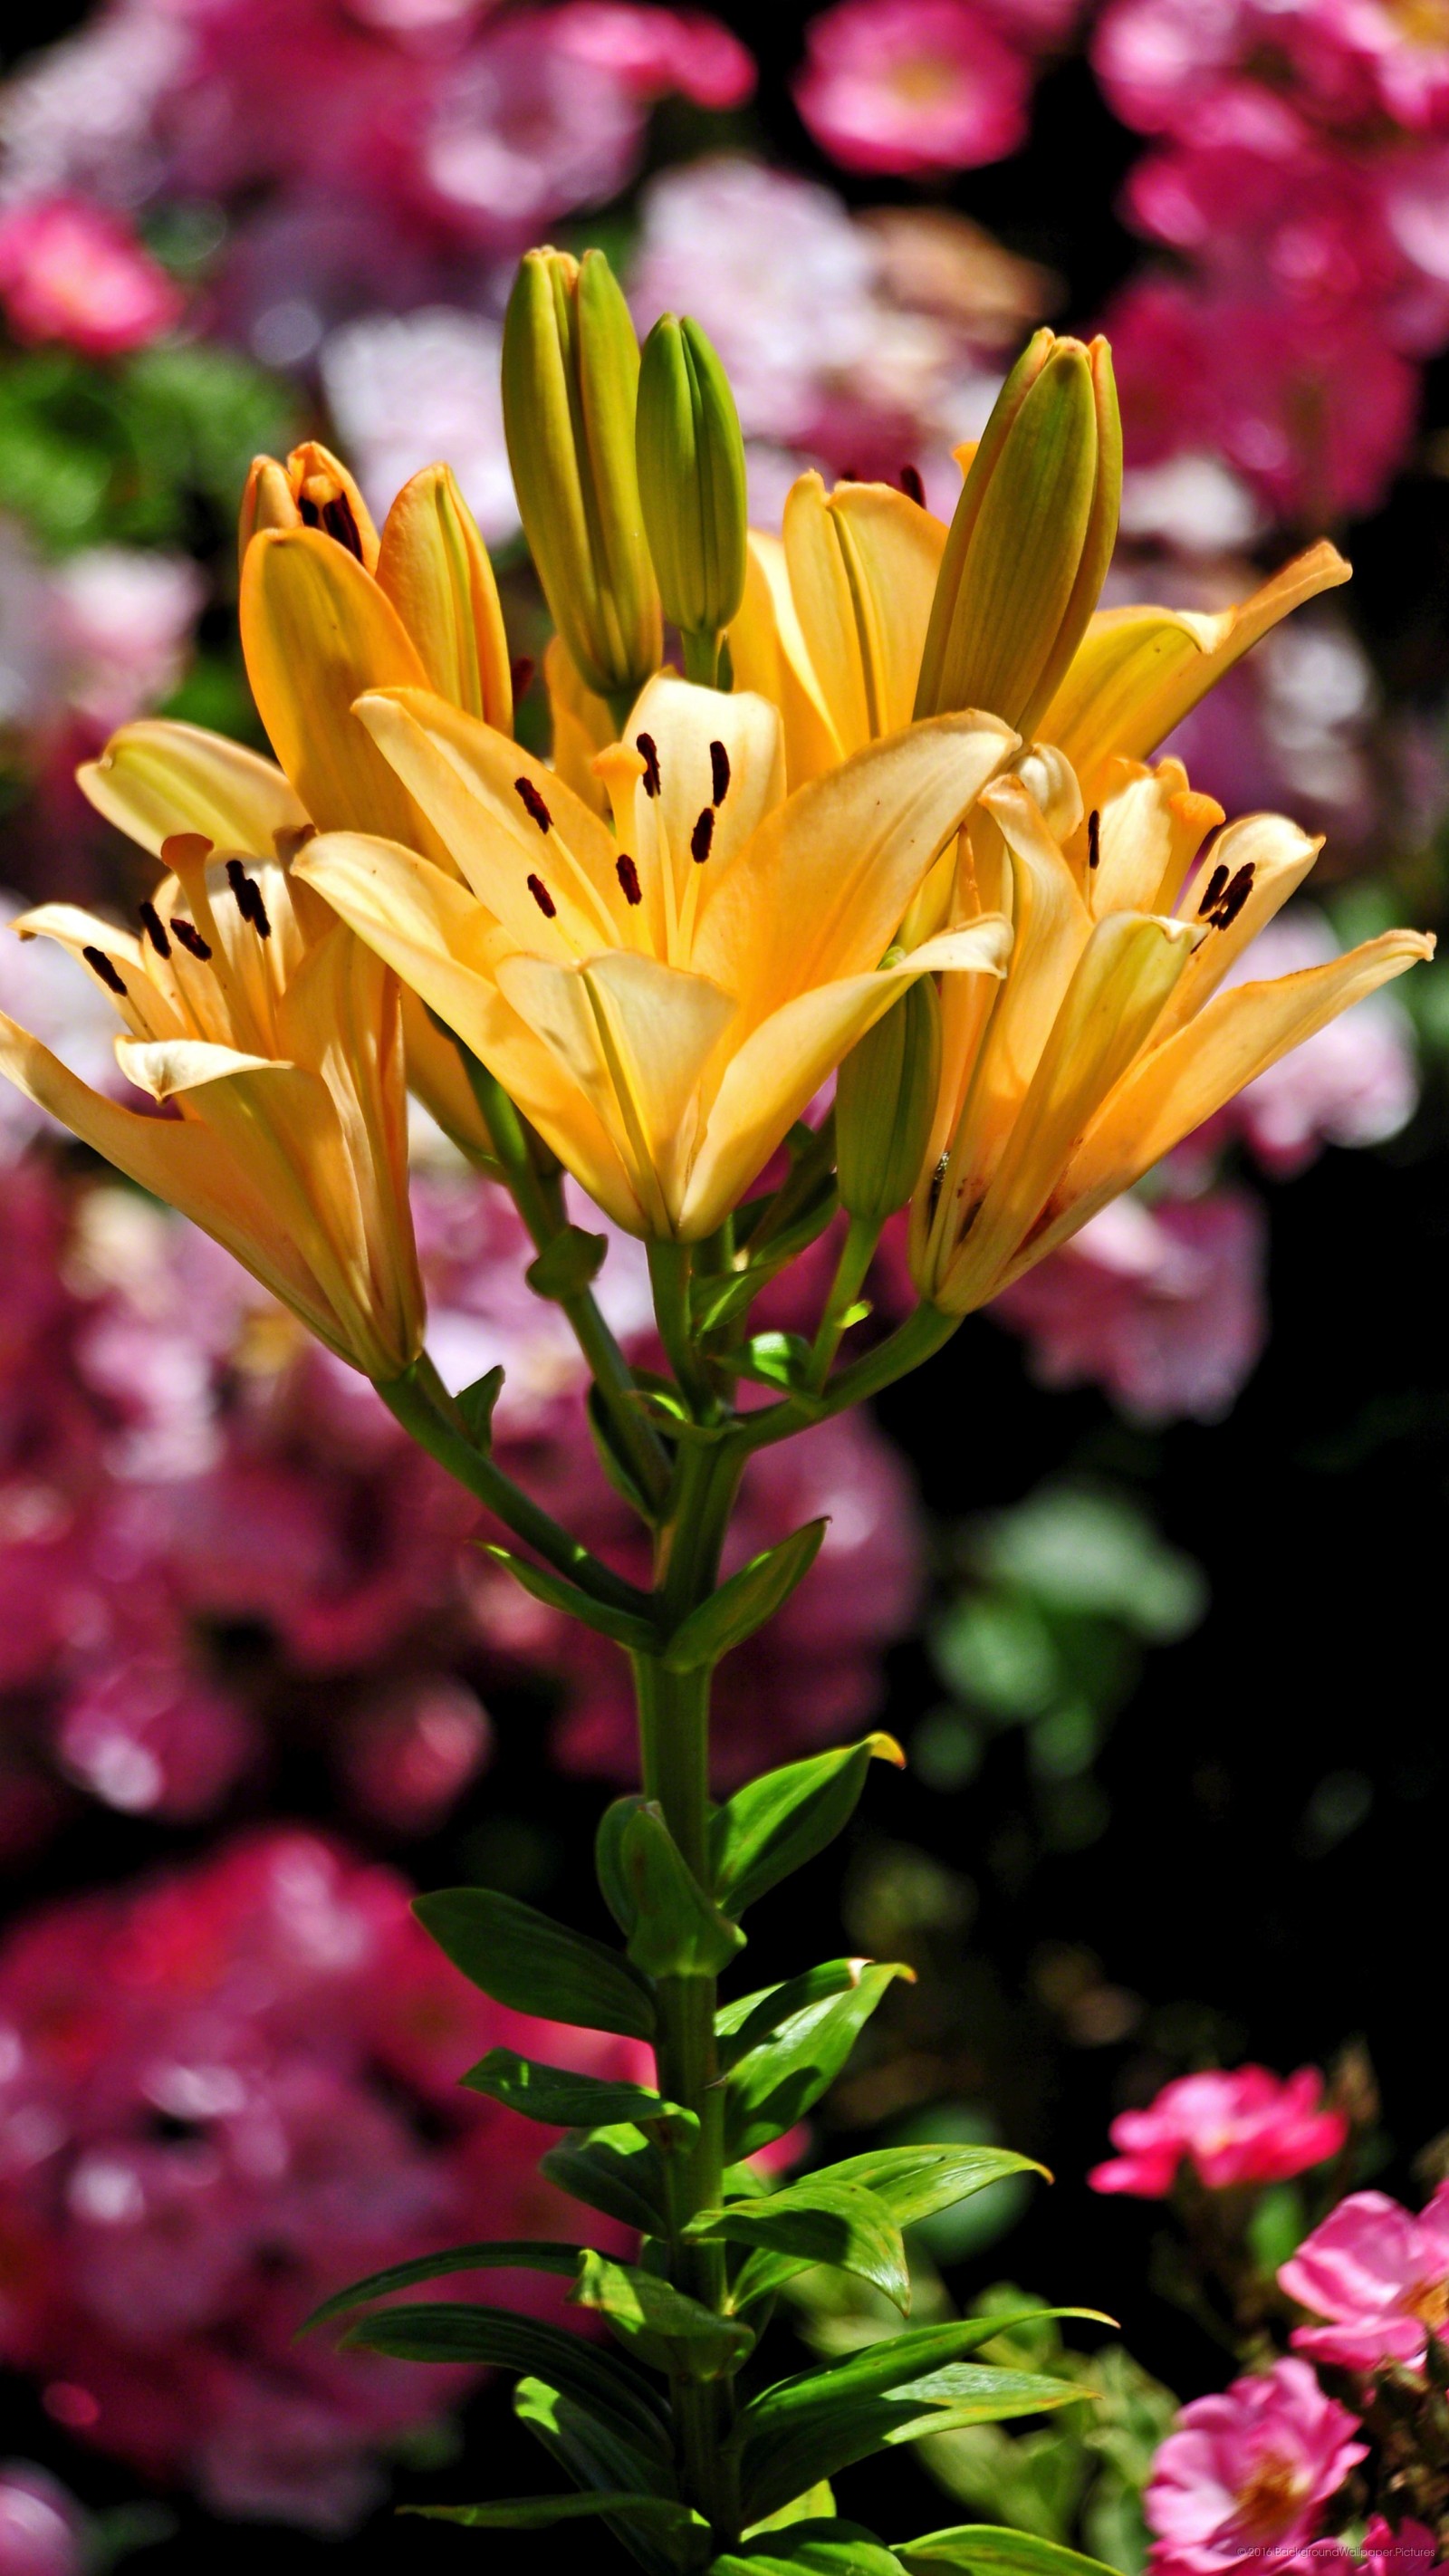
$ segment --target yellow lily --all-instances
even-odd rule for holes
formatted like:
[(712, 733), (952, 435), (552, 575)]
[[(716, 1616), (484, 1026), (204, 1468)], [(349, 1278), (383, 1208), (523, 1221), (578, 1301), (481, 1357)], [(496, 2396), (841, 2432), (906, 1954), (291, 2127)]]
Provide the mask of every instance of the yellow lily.
[(1261, 1071), (1353, 1003), (1434, 950), (1433, 938), (1395, 930), (1319, 968), (1220, 991), (1229, 969), (1308, 873), (1321, 845), (1280, 816), (1256, 814), (1219, 829), (1222, 810), (1190, 790), (1181, 762), (1165, 759), (1155, 770), (1120, 756), (1101, 765), (1101, 802), (1083, 822), (1080, 792), (1065, 760), (1038, 755), (986, 789), (969, 840), (984, 902), (1008, 885), (1016, 924), (1011, 964), (994, 1009), (983, 987), (948, 987), (943, 1010), (943, 1074), (934, 1129), (912, 1211), (911, 1266), (923, 1294), (948, 1313), (964, 1314), (987, 1302), (1137, 1179)]
[(116, 1053), (125, 1076), (168, 1114), (139, 1113), (90, 1089), (29, 1033), (0, 1013), (0, 1068), (33, 1100), (143, 1187), (171, 1203), (217, 1239), (339, 1355), (376, 1381), (397, 1378), (420, 1352), (424, 1309), (407, 1198), (406, 1110), (397, 986), (380, 961), (276, 858), (216, 854), (205, 835), (181, 832), (165, 843), (169, 873), (142, 909), (139, 938), (65, 903), (43, 905), (14, 924), (21, 937), (50, 936), (86, 966), (113, 997), (123, 1026)]
[(779, 713), (753, 693), (722, 694), (663, 675), (645, 685), (621, 741), (597, 757), (614, 813), (614, 834), (559, 778), (496, 732), (416, 689), (371, 693), (356, 712), (451, 854), (458, 876), (399, 844), (355, 834), (324, 834), (302, 852), (297, 870), (476, 1053), (603, 1209), (634, 1234), (686, 1241), (718, 1227), (841, 1056), (917, 975), (939, 970), (968, 983), (1000, 974), (1007, 925), (985, 918), (881, 965), (912, 894), (986, 782), (1018, 746), (1015, 735), (990, 716), (950, 715), (873, 746), (787, 799)]

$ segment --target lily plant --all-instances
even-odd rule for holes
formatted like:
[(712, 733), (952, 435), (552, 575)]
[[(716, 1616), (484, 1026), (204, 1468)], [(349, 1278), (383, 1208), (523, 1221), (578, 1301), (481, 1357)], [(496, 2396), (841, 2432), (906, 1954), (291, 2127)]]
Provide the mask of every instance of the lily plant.
[[(747, 530), (739, 421), (719, 362), (695, 324), (666, 316), (642, 351), (607, 263), (540, 250), (523, 260), (504, 335), (504, 413), (526, 532), (553, 620), (551, 761), (515, 740), (508, 649), (488, 555), (445, 465), (412, 478), (378, 531), (347, 469), (315, 443), (254, 467), (242, 508), (240, 613), (247, 672), (277, 763), (180, 723), (130, 724), (80, 776), (87, 795), (163, 866), (135, 928), (46, 905), (15, 927), (59, 940), (116, 1002), (119, 1068), (145, 1107), (90, 1090), (26, 1031), (0, 1018), (0, 1068), (86, 1142), (210, 1231), (375, 1387), (413, 1437), (502, 1524), (493, 1553), (528, 1591), (610, 1639), (634, 1674), (640, 1785), (601, 1816), (596, 1863), (614, 1946), (490, 1889), (464, 1886), (420, 1899), (419, 1917), (463, 1974), (508, 2008), (645, 2044), (653, 2079), (607, 2082), (496, 2048), (460, 2080), (561, 2134), (541, 2163), (576, 2203), (634, 2231), (633, 2260), (554, 2240), (444, 2247), (339, 2292), (318, 2315), (362, 2350), (514, 2372), (517, 2416), (552, 2464), (549, 2492), (426, 2511), (486, 2531), (598, 2518), (649, 2575), (1082, 2576), (1092, 2563), (1029, 2535), (970, 2526), (887, 2543), (840, 2514), (831, 2481), (883, 2447), (1082, 2401), (1078, 2383), (982, 2357), (1013, 2319), (909, 2327), (847, 2358), (771, 2380), (761, 2350), (779, 2291), (812, 2265), (859, 2275), (909, 2316), (908, 2225), (1027, 2166), (1007, 2149), (935, 2144), (861, 2153), (782, 2183), (754, 2163), (820, 2100), (902, 1967), (847, 1958), (741, 1975), (750, 1909), (843, 1829), (890, 1739), (873, 1735), (711, 1797), (711, 1676), (807, 1573), (824, 1530), (814, 1522), (722, 1580), (732, 1509), (750, 1457), (890, 1385), (1291, 1046), (1433, 947), (1405, 930), (1286, 979), (1225, 982), (1318, 851), (1285, 817), (1227, 818), (1157, 746), (1190, 706), (1281, 614), (1348, 572), (1321, 544), (1228, 613), (1097, 605), (1116, 530), (1121, 439), (1108, 349), (1039, 332), (1007, 381), (946, 528), (908, 492), (802, 476), (776, 538)], [(490, 1438), (503, 1372), (450, 1391), (429, 1359), (406, 1187), (406, 1085), (517, 1206), (534, 1245), (528, 1284), (569, 1318), (592, 1377), (589, 1423), (607, 1473), (654, 1539), (652, 1584), (627, 1582), (501, 1471)], [(568, 1214), (565, 1176), (648, 1250), (663, 1366), (630, 1365), (594, 1295), (608, 1240)], [(477, 2300), (405, 2293), (472, 2271), (558, 2274), (613, 2345)], [(754, 1329), (760, 1292), (833, 1225), (838, 1265), (813, 1337)], [(894, 1331), (862, 1338), (880, 1233), (906, 1207), (916, 1307)]]

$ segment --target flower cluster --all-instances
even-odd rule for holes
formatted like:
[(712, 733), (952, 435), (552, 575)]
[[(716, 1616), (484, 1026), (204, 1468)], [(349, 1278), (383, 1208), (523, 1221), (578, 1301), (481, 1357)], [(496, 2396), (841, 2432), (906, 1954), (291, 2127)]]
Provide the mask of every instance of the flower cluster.
[(921, 176), (993, 162), (1017, 150), (1025, 140), (1033, 79), (1040, 57), (1070, 35), (1082, 0), (841, 0), (806, 27), (806, 61), (794, 87), (798, 110), (816, 142), (846, 168), (869, 172)]
[(1349, 2132), (1343, 2112), (1323, 2105), (1323, 2081), (1316, 2069), (1304, 2068), (1283, 2082), (1261, 2066), (1244, 2066), (1232, 2071), (1190, 2075), (1171, 2081), (1145, 2110), (1124, 2112), (1112, 2122), (1110, 2136), (1120, 2155), (1093, 2170), (1087, 2179), (1099, 2191), (1162, 2199), (1173, 2189), (1185, 2160), (1203, 2187), (1217, 2191), (1290, 2179), (1340, 2154)]
[[(403, 1880), (310, 1834), (279, 1825), (149, 1884), (68, 1899), (12, 1928), (0, 1955), (0, 2356), (37, 2379), (55, 2419), (148, 2477), (185, 2481), (220, 2511), (347, 2530), (379, 2492), (375, 2453), (458, 2402), (475, 2375), (461, 2369), (427, 2375), (295, 2337), (310, 2309), (344, 2280), (452, 2239), (570, 2235), (571, 2204), (537, 2174), (538, 2130), (519, 2114), (458, 2091), (458, 2069), (490, 2044), (540, 2045), (587, 2073), (642, 2075), (638, 2046), (538, 2025), (490, 2004), (462, 1982), (413, 1921)], [(57, 2546), (62, 2513), (44, 2489), (33, 2513), (0, 2484), (0, 2532), (29, 2523)], [(559, 2313), (555, 2284), (506, 2274), (504, 2301)]]

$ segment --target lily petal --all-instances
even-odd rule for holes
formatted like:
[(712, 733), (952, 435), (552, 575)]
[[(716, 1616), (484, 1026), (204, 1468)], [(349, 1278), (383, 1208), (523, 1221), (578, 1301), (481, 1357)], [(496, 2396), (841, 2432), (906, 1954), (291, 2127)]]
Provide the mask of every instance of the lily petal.
[(111, 736), (99, 758), (80, 766), (76, 778), (92, 806), (130, 838), (159, 857), (164, 840), (178, 833), (200, 833), (220, 848), (271, 857), (282, 840), (308, 829), (309, 816), (282, 770), (253, 752), (203, 728), (163, 719), (142, 719), (123, 727)]
[(835, 731), (798, 622), (782, 540), (753, 530), (748, 539), (746, 586), (742, 608), (728, 632), (735, 687), (761, 694), (780, 708), (784, 729), (788, 786), (792, 790), (836, 766), (845, 750)]
[[(1323, 845), (1322, 837), (1310, 837), (1289, 819), (1272, 813), (1242, 817), (1219, 833), (1207, 855), (1211, 865), (1205, 884), (1196, 880), (1179, 905), (1179, 917), (1207, 925), (1157, 1033), (1158, 1044), (1200, 1010), (1233, 965), (1310, 872)], [(1207, 897), (1216, 887), (1227, 910), (1220, 927)]]
[(1224, 822), (1223, 808), (1214, 800), (1191, 790), (1183, 764), (1174, 758), (1161, 761), (1154, 770), (1120, 758), (1107, 764), (1111, 779), (1100, 808), (1094, 869), (1088, 843), (1086, 894), (1097, 919), (1114, 910), (1175, 912), (1193, 860), (1207, 833)]
[(908, 726), (912, 718), (922, 653), (947, 531), (925, 508), (885, 484), (844, 482), (828, 497), (820, 474), (810, 471), (798, 479), (785, 502), (783, 540), (791, 591), (809, 659), (843, 751)]

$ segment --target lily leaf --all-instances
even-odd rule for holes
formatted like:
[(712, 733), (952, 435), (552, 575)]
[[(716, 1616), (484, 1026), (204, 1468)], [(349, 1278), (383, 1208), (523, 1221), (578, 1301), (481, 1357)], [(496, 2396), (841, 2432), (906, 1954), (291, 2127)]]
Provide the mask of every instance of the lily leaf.
[[(729, 2208), (705, 2213), (690, 2224), (687, 2234), (712, 2241), (732, 2241), (761, 2249), (769, 2257), (797, 2258), (805, 2264), (822, 2263), (866, 2279), (891, 2299), (903, 2315), (909, 2313), (911, 2284), (900, 2228), (871, 2192), (857, 2184), (813, 2176), (760, 2200), (740, 2201)], [(760, 2277), (746, 2295), (761, 2297), (778, 2282)], [(744, 2303), (744, 2275), (737, 2286), (736, 2307)], [(795, 2268), (794, 2258), (781, 2276), (787, 2278)]]
[(714, 1663), (765, 1623), (787, 1600), (814, 1563), (829, 1523), (825, 1517), (808, 1523), (740, 1568), (687, 1616), (668, 1641), (661, 1658), (666, 1670), (678, 1675)]
[(608, 1248), (607, 1236), (590, 1234), (570, 1223), (562, 1227), (524, 1272), (528, 1287), (541, 1298), (565, 1303), (588, 1288), (604, 1264)]
[(900, 2558), (865, 2528), (839, 2519), (798, 2522), (741, 2542), (736, 2549), (712, 2559), (706, 2576), (904, 2576)]
[(601, 1826), (597, 1850), (599, 1872), (606, 1899), (627, 1928), (628, 1953), (635, 1966), (652, 1978), (717, 1975), (744, 1945), (746, 1936), (716, 1905), (695, 1877), (673, 1839), (659, 1805), (638, 1797), (614, 1802)]
[(506, 1375), (502, 1366), (495, 1366), (459, 1393), (456, 1400), (470, 1441), (476, 1450), (485, 1455), (491, 1450), (493, 1413)]
[(506, 1569), (527, 1593), (550, 1607), (567, 1614), (631, 1652), (658, 1654), (660, 1641), (657, 1631), (648, 1619), (595, 1597), (550, 1569), (520, 1557), (500, 1545), (485, 1543), (484, 1552)]
[(620, 2356), (600, 2352), (574, 2332), (504, 2310), (480, 2305), (439, 2302), (383, 2309), (357, 2321), (342, 2338), (344, 2347), (372, 2351), (402, 2359), (456, 2364), (485, 2364), (519, 2372), (541, 2373), (590, 2412), (605, 2419), (626, 2439), (668, 2458), (668, 2435), (650, 2384)]
[(727, 2160), (746, 2158), (793, 2126), (830, 2085), (848, 2057), (860, 2031), (895, 1978), (912, 1972), (898, 1963), (862, 1963), (853, 1988), (798, 2012), (741, 2058), (726, 2080), (725, 2151)]
[[(678, 2502), (677, 2483), (672, 2460), (632, 2440), (610, 2420), (539, 2377), (525, 2377), (514, 2389), (513, 2405), (516, 2418), (575, 2483), (591, 2494), (627, 2492)], [(655, 2526), (605, 2515), (606, 2526), (627, 2552), (653, 2576), (673, 2576), (679, 2560)]]
[(795, 2015), (831, 1997), (853, 1990), (867, 1961), (855, 1958), (827, 1961), (783, 1983), (734, 1998), (717, 2011), (715, 2024), (720, 2064), (727, 2070), (745, 2054)]
[(609, 2126), (623, 2121), (638, 2126), (666, 2124), (680, 2136), (692, 2138), (699, 2131), (696, 2114), (642, 2087), (628, 2082), (612, 2082), (559, 2069), (523, 2057), (506, 2048), (495, 2048), (461, 2078), (463, 2086), (487, 2095), (532, 2118), (559, 2128)]
[(400, 2513), (486, 2529), (542, 2529), (564, 2522), (615, 2514), (624, 2518), (660, 2525), (672, 2532), (695, 2527), (704, 2533), (709, 2529), (703, 2518), (683, 2502), (627, 2491), (602, 2491), (513, 2499), (464, 2506), (402, 2505)]
[(814, 2179), (859, 2185), (878, 2198), (898, 2224), (904, 2227), (938, 2212), (1011, 2175), (1032, 2171), (1050, 2180), (1049, 2170), (1030, 2158), (1008, 2150), (987, 2146), (940, 2144), (874, 2150), (839, 2161), (822, 2170)]
[(363, 2278), (328, 2298), (313, 2310), (297, 2333), (302, 2336), (331, 2318), (393, 2292), (460, 2271), (482, 2269), (532, 2269), (574, 2278), (584, 2247), (550, 2240), (496, 2240), (459, 2246), (390, 2266)]
[(905, 1756), (892, 1736), (877, 1731), (858, 1743), (780, 1767), (747, 1784), (716, 1813), (711, 1823), (711, 1854), (716, 1899), (736, 1916), (826, 1846), (848, 1821), (858, 1801), (872, 1759), (883, 1759), (904, 1768)]
[(656, 2026), (652, 1996), (645, 1981), (626, 1960), (600, 1942), (573, 1931), (521, 1901), (491, 1889), (464, 1887), (431, 1892), (414, 1900), (413, 1912), (448, 1958), (484, 1993), (513, 2009), (554, 2021), (648, 2039)]
[(582, 2256), (574, 2302), (603, 2314), (620, 2339), (656, 2368), (678, 2371), (696, 2382), (707, 2382), (736, 2370), (754, 2346), (754, 2333), (738, 2321), (722, 2317), (656, 2275), (589, 2251)]
[(912, 2576), (948, 2576), (948, 2571), (965, 2571), (967, 2576), (1111, 2576), (1100, 2561), (1055, 2542), (1023, 2531), (992, 2526), (957, 2526), (894, 2545)]
[(628, 2122), (585, 2129), (576, 2127), (540, 2158), (540, 2170), (566, 2193), (647, 2236), (664, 2233), (665, 2226), (665, 2175), (660, 2155), (641, 2130)]

